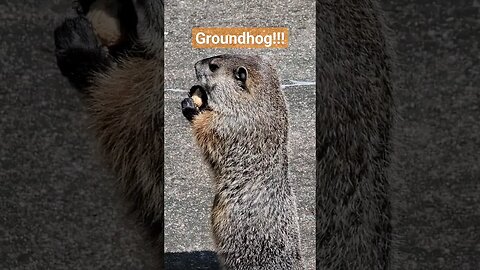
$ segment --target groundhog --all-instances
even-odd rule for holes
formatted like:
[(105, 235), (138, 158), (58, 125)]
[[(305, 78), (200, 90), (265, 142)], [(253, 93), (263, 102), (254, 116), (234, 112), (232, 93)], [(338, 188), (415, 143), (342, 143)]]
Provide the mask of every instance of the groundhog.
[[(268, 270), (305, 269), (300, 249), (299, 223), (293, 186), (288, 177), (287, 143), (288, 139), (288, 117), (286, 104), (275, 67), (267, 60), (258, 56), (232, 55), (221, 55), (199, 61), (194, 65), (199, 84), (191, 88), (191, 97), (182, 100), (182, 112), (191, 122), (195, 138), (213, 174), (215, 190), (211, 219), (214, 242), (223, 268), (230, 270), (264, 269)], [(191, 98), (197, 96), (196, 100)]]

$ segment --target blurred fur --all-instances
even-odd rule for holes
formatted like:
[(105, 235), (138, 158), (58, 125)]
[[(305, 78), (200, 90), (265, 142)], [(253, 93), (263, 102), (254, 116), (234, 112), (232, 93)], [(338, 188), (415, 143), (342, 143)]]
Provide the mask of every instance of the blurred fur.
[(316, 150), (317, 166), (317, 269), (343, 269), (370, 270), (391, 268), (392, 229), (391, 199), (389, 177), (392, 123), (394, 119), (394, 103), (392, 94), (390, 49), (386, 39), (385, 27), (380, 9), (375, 1), (367, 0), (318, 0), (317, 5), (317, 142)]
[[(159, 267), (163, 270), (163, 112), (163, 65), (163, 38), (163, 1), (127, 1), (119, 0), (120, 4), (137, 8), (128, 10), (120, 8), (118, 13), (124, 29), (124, 43), (116, 47), (106, 50), (95, 36), (91, 24), (84, 16), (93, 1), (79, 1), (77, 8), (79, 16), (68, 19), (55, 30), (56, 55), (60, 70), (76, 88), (85, 93), (85, 97), (90, 115), (92, 129), (95, 133), (104, 156), (118, 179), (118, 186), (130, 208), (133, 215), (145, 229), (160, 258)], [(134, 28), (126, 26), (122, 20), (135, 17), (139, 19)], [(82, 52), (82, 57), (74, 57), (78, 51)]]

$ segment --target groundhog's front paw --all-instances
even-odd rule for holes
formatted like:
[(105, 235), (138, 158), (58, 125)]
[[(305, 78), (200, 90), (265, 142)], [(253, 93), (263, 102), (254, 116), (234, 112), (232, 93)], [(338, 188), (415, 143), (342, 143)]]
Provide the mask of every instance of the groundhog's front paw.
[(193, 101), (195, 106), (201, 111), (202, 111), (207, 108), (208, 104), (208, 98), (205, 90), (202, 86), (198, 85), (193, 85), (195, 86), (192, 86), (189, 92), (189, 96)]
[(182, 114), (188, 119), (186, 120), (192, 121), (195, 116), (198, 115), (199, 111), (197, 107), (196, 107), (192, 98), (185, 98), (181, 103), (182, 110)]

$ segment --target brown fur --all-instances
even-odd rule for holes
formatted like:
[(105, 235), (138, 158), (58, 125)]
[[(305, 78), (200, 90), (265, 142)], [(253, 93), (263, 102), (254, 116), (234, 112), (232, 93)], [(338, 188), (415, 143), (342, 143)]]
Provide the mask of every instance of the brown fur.
[(95, 131), (105, 157), (119, 178), (119, 188), (130, 204), (132, 211), (145, 227), (156, 245), (163, 245), (163, 98), (163, 70), (157, 67), (163, 67), (163, 58), (144, 59), (130, 57), (116, 67), (103, 74), (98, 74), (94, 86), (90, 88), (89, 107), (92, 117), (92, 127)]
[(216, 113), (212, 111), (205, 111), (201, 113), (201, 114), (194, 118), (192, 127), (198, 144), (203, 149), (211, 155), (216, 155), (217, 151), (215, 149), (222, 145), (221, 138), (215, 135), (214, 130), (214, 122), (216, 115)]
[(391, 257), (393, 231), (389, 165), (392, 148), (391, 131), (395, 113), (393, 95), (391, 52), (385, 32), (385, 24), (377, 0), (323, 0), (317, 2), (317, 113), (316, 155), (317, 161), (317, 202), (316, 229), (317, 269), (333, 270), (342, 269), (373, 270), (388, 270), (392, 268)]

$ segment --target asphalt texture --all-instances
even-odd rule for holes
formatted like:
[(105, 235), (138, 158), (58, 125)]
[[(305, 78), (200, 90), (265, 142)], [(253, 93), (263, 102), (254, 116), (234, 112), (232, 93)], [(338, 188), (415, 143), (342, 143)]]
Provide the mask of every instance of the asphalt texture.
[[(52, 30), (67, 16), (72, 16), (71, 1), (0, 1), (0, 213), (0, 269), (150, 269), (154, 266), (151, 252), (126, 214), (121, 198), (117, 196), (113, 178), (98, 155), (94, 138), (87, 128), (85, 109), (78, 95), (56, 68)], [(396, 144), (393, 169), (395, 185), (393, 200), (397, 210), (394, 232), (398, 240), (395, 247), (395, 265), (400, 269), (450, 269), (473, 270), (480, 269), (480, 135), (480, 4), (478, 0), (442, 2), (399, 0), (382, 2), (396, 50), (395, 97), (399, 117), (394, 133)], [(227, 9), (218, 1), (213, 5), (214, 13), (208, 12), (204, 1), (194, 4), (181, 0), (166, 6), (166, 66), (165, 119), (166, 123), (165, 206), (165, 242), (167, 269), (192, 269), (194, 263), (198, 269), (215, 269), (215, 256), (213, 252), (207, 223), (212, 193), (210, 182), (186, 122), (180, 115), (179, 102), (187, 93), (173, 90), (187, 90), (193, 81), (193, 64), (196, 60), (222, 52), (215, 50), (192, 50), (189, 43), (190, 27), (213, 23), (228, 27), (234, 23), (263, 27), (267, 16), (271, 26), (280, 24), (294, 29), (289, 50), (258, 50), (276, 60), (283, 84), (290, 84), (289, 80), (314, 81), (313, 4), (297, 0), (260, 7), (256, 3), (232, 2), (233, 8), (242, 14), (233, 20), (224, 15)], [(313, 131), (314, 86), (288, 86), (285, 91), (291, 112), (290, 176), (296, 184), (302, 231), (302, 247), (308, 262), (313, 258), (313, 240), (307, 238), (312, 232)]]

